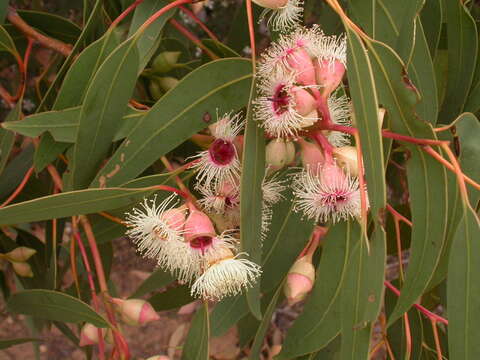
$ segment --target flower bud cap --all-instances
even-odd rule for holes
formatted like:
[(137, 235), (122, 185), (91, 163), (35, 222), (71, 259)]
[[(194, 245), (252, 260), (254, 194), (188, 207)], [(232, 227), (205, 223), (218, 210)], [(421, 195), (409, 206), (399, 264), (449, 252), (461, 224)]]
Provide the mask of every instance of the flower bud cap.
[(295, 160), (296, 155), (296, 151), (294, 143), (291, 141), (286, 141), (286, 163), (287, 165), (292, 164)]
[(92, 324), (90, 323), (86, 323), (82, 328), (80, 334), (80, 339), (79, 346), (81, 347), (89, 345), (94, 345), (98, 343), (99, 341), (99, 330), (103, 337), (105, 333), (105, 329), (100, 329), (96, 327)]
[(315, 85), (316, 83), (315, 67), (310, 56), (306, 50), (300, 47), (290, 50), (287, 59), (287, 63), (292, 69), (295, 73), (295, 80), (299, 83), (303, 85)]
[(306, 90), (302, 88), (294, 85), (291, 89), (291, 92), (295, 100), (295, 108), (298, 113), (302, 116), (306, 116), (316, 109), (316, 101), (312, 95)]
[(177, 208), (166, 210), (161, 216), (161, 220), (168, 224), (168, 226), (172, 229), (177, 231), (181, 231), (184, 229), (186, 218), (186, 212), (187, 208), (184, 206), (182, 206)]
[(112, 301), (117, 305), (117, 309), (122, 316), (123, 321), (128, 324), (133, 326), (137, 325), (141, 325), (153, 321), (158, 320), (160, 318), (151, 305), (151, 304), (144, 300), (140, 299), (130, 299), (124, 300), (116, 298)]
[(301, 157), (303, 166), (311, 172), (316, 173), (323, 164), (325, 160), (322, 150), (316, 145), (306, 141), (300, 137), (298, 141), (301, 147)]
[(30, 248), (22, 246), (18, 247), (11, 251), (5, 254), (7, 260), (18, 262), (24, 262), (26, 261), (37, 252), (35, 249)]
[(164, 51), (166, 52), (162, 52), (158, 55), (156, 57), (153, 62), (152, 67), (155, 72), (159, 72), (163, 73), (172, 70), (175, 66), (178, 60), (181, 53), (182, 52), (174, 51)]
[(320, 87), (320, 91), (323, 96), (327, 97), (338, 87), (341, 82), (345, 72), (345, 67), (340, 61), (336, 60), (332, 62), (328, 60), (320, 60), (315, 62), (314, 67), (315, 67), (316, 79), (317, 83)]
[(313, 284), (315, 280), (315, 269), (312, 264), (310, 257), (304, 256), (296, 261), (290, 270), (287, 276), (287, 280), (285, 285), (284, 290), (288, 303), (292, 305), (304, 299), (313, 287)]
[(186, 241), (189, 242), (199, 237), (215, 237), (215, 230), (211, 220), (206, 214), (198, 210), (192, 209), (186, 221), (185, 226), (185, 232), (184, 236)]
[(179, 82), (179, 80), (173, 77), (160, 77), (156, 79), (158, 84), (162, 90), (166, 92), (175, 87)]

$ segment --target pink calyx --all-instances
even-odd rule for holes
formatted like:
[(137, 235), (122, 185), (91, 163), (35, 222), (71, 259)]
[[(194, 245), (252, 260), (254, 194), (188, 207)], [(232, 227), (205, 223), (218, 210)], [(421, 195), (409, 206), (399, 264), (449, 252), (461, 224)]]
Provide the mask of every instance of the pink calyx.
[(303, 85), (315, 85), (316, 83), (315, 68), (312, 60), (310, 56), (306, 50), (301, 47), (296, 47), (298, 48), (291, 49), (287, 51), (287, 63), (295, 73), (295, 81)]
[(316, 77), (316, 82), (320, 87), (320, 91), (322, 95), (326, 98), (338, 87), (341, 82), (345, 72), (345, 67), (341, 61), (335, 60), (332, 62), (328, 60), (317, 60), (314, 65)]

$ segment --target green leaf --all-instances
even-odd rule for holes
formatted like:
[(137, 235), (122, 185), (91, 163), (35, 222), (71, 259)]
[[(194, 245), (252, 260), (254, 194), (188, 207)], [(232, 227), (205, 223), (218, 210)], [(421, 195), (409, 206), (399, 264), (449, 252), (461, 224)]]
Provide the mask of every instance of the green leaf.
[[(441, 254), (446, 229), (447, 215), (446, 172), (443, 166), (426, 154), (416, 145), (405, 144), (412, 156), (407, 163), (412, 217), (412, 221), (415, 225), (412, 230), (412, 241), (411, 256), (404, 286), (396, 308), (389, 319), (390, 323), (399, 318), (421, 295), (427, 286)], [(404, 80), (402, 76), (402, 70), (404, 66), (399, 58), (388, 48), (377, 42), (368, 42), (369, 54), (373, 67), (379, 102), (383, 104), (389, 115), (391, 131), (413, 137), (435, 139), (435, 135), (430, 125), (417, 118), (414, 107), (418, 100), (417, 94)]]
[(143, 197), (151, 193), (153, 190), (137, 189), (110, 188), (106, 189), (90, 189), (67, 192), (37, 198), (32, 200), (10, 205), (0, 209), (0, 225), (21, 223), (45, 220), (49, 219), (67, 217), (75, 215), (93, 213), (116, 208), (137, 202)]
[(474, 276), (480, 271), (480, 223), (477, 215), (469, 206), (464, 205), (464, 211), (453, 240), (448, 269), (447, 286), (447, 295), (449, 330), (448, 344), (450, 359), (454, 360), (467, 359), (475, 359), (480, 357), (480, 345), (476, 336), (480, 314), (480, 284)]
[[(240, 232), (241, 250), (249, 254), (251, 261), (259, 265), (262, 259), (261, 238), (263, 201), (262, 184), (265, 174), (265, 145), (264, 132), (253, 119), (253, 113), (252, 102), (255, 95), (255, 81), (251, 82), (250, 95), (248, 102), (244, 139), (244, 149), (242, 161), (241, 188), (241, 196), (240, 208), (241, 217)], [(260, 280), (246, 293), (248, 303), (250, 310), (255, 317), (260, 320), (262, 317), (260, 306)]]
[[(114, 186), (130, 180), (147, 168), (161, 156), (165, 154), (205, 127), (206, 123), (202, 120), (205, 113), (215, 114), (216, 110), (220, 114), (242, 107), (247, 101), (246, 92), (251, 81), (250, 62), (244, 59), (236, 58), (234, 59), (223, 59), (211, 62), (196, 69), (183, 78), (180, 83), (162, 97), (147, 113), (132, 131), (105, 166), (100, 171), (92, 185), (97, 186), (105, 181), (106, 186)], [(113, 170), (117, 170), (113, 176), (106, 178)]]
[(8, 52), (13, 55), (13, 56), (18, 57), (19, 55), (14, 42), (8, 33), (3, 26), (0, 26), (0, 52), (4, 51)]
[(211, 328), (211, 335), (214, 337), (221, 336), (224, 334), (241, 319), (249, 313), (249, 308), (244, 295), (238, 295), (238, 296), (226, 298), (216, 304), (210, 316)]
[(0, 3), (0, 24), (3, 24), (5, 22), (5, 18), (7, 13), (8, 3), (8, 1), (2, 1), (4, 2)]
[(13, 346), (29, 342), (41, 342), (42, 340), (43, 339), (33, 338), (18, 338), (16, 339), (0, 340), (0, 350), (6, 349)]
[(209, 360), (209, 342), (210, 330), (208, 308), (206, 301), (203, 306), (197, 311), (191, 325), (187, 338), (183, 347), (181, 360)]
[(56, 142), (53, 137), (49, 134), (45, 134), (41, 137), (40, 142), (35, 152), (33, 163), (36, 171), (38, 173), (43, 170), (46, 166), (52, 162), (69, 147), (71, 147), (69, 143), (60, 142)]
[(136, 46), (137, 37), (132, 37), (116, 48), (103, 62), (88, 88), (79, 116), (79, 122), (74, 149), (73, 162), (70, 167), (73, 185), (75, 189), (87, 187), (99, 169), (109, 149), (115, 133), (119, 127), (119, 121), (127, 109), (128, 102), (132, 94), (136, 81), (139, 58)]
[(471, 86), (477, 58), (478, 42), (478, 37), (475, 22), (463, 4), (460, 0), (454, 0), (452, 1), (445, 1), (448, 43), (448, 76), (447, 91), (443, 105), (440, 114), (440, 119), (442, 119), (442, 123), (450, 123), (462, 112)]
[(282, 293), (284, 281), (278, 287), (268, 305), (265, 311), (261, 322), (255, 335), (253, 343), (251, 347), (250, 352), (249, 359), (254, 360), (259, 359), (262, 348), (267, 332), (269, 328), (274, 311)]
[(25, 148), (10, 161), (1, 177), (0, 188), (0, 199), (5, 198), (9, 195), (16, 189), (23, 179), (32, 164), (32, 157), (34, 149), (34, 145), (30, 145)]
[(435, 58), (436, 53), (440, 38), (443, 20), (444, 16), (443, 12), (442, 3), (443, 0), (426, 0), (421, 12), (420, 16), (425, 35), (428, 45), (431, 58)]
[(346, 270), (350, 244), (357, 239), (359, 239), (360, 229), (356, 222), (343, 222), (331, 227), (323, 241), (324, 245), (319, 265), (316, 272), (316, 281), (304, 309), (287, 333), (279, 359), (291, 359), (304, 354), (311, 353), (320, 349), (330, 342), (338, 333), (340, 329), (338, 309), (340, 291)]
[[(203, 38), (202, 43), (204, 45), (214, 53), (224, 58), (235, 57), (240, 57), (241, 55), (234, 50), (227, 46), (221, 42), (216, 41), (212, 39), (204, 39)], [(205, 54), (201, 54), (205, 56), (207, 55)]]
[(358, 239), (350, 257), (348, 265), (348, 271), (342, 289), (340, 302), (341, 310), (340, 314), (341, 326), (341, 359), (368, 359), (368, 353), (370, 341), (371, 322), (377, 318), (383, 298), (384, 276), (386, 261), (386, 237), (382, 227), (377, 227), (371, 237), (370, 254), (365, 244), (366, 239), (362, 237)]
[(163, 311), (167, 310), (176, 309), (182, 306), (190, 303), (195, 300), (190, 294), (190, 288), (186, 285), (178, 286), (156, 294), (149, 298), (148, 300), (153, 307), (157, 311)]
[(27, 290), (18, 292), (10, 296), (7, 303), (7, 308), (12, 312), (37, 317), (43, 319), (74, 323), (88, 322), (98, 327), (108, 327), (108, 322), (100, 315), (93, 310), (90, 306), (74, 297), (55, 291), (35, 289), (36, 290)]
[(262, 250), (262, 282), (261, 284), (262, 292), (267, 292), (275, 288), (278, 284), (286, 275), (300, 253), (308, 242), (313, 229), (314, 223), (306, 219), (302, 219), (302, 215), (293, 211), (293, 201), (294, 195), (290, 192), (285, 194), (285, 199), (273, 207), (272, 221), (269, 232), (264, 242)]
[[(11, 132), (7, 131), (0, 127), (0, 174), (2, 173), (4, 168), (7, 163), (11, 150), (14, 144), (15, 139), (15, 135)], [(14, 108), (10, 111), (5, 120), (4, 124), (11, 121), (18, 120), (21, 114), (21, 101), (19, 101)]]
[(364, 47), (358, 35), (347, 28), (347, 38), (348, 46), (347, 59), (349, 66), (348, 76), (352, 101), (355, 114), (355, 124), (359, 131), (361, 145), (363, 156), (369, 201), (370, 203), (372, 214), (376, 220), (380, 217), (386, 204), (386, 196), (385, 173), (383, 153), (383, 146), (381, 132), (381, 126), (378, 120), (378, 109), (379, 109), (373, 75), (371, 65)]
[(18, 10), (18, 14), (25, 22), (49, 36), (71, 44), (75, 43), (82, 31), (75, 23), (63, 17), (51, 13), (27, 10)]
[[(157, 49), (162, 37), (160, 34), (167, 21), (175, 14), (176, 10), (175, 7), (161, 16), (145, 30), (138, 40), (137, 43), (138, 52), (140, 60), (139, 65), (139, 72), (141, 72)], [(128, 36), (132, 36), (138, 29), (152, 14), (169, 4), (169, 2), (165, 0), (148, 0), (141, 3), (136, 7), (130, 27)]]
[[(50, 133), (57, 142), (71, 143), (75, 142), (81, 108), (78, 106), (57, 111), (51, 111), (30, 115), (20, 121), (14, 121), (2, 124), (3, 128), (31, 137), (35, 137), (47, 131)], [(146, 112), (137, 110), (128, 106), (127, 112), (124, 114), (119, 127), (115, 133), (112, 141), (117, 141), (125, 138), (128, 134), (138, 123)]]
[(148, 278), (141, 283), (135, 291), (129, 298), (138, 298), (152, 291), (157, 290), (175, 281), (175, 278), (169, 273), (161, 269), (158, 269), (152, 273)]

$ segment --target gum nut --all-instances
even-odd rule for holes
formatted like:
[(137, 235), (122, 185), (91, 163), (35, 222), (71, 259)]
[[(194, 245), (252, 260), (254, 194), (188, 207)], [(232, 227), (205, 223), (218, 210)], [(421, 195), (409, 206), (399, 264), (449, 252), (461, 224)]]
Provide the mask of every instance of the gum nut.
[(274, 170), (278, 170), (282, 168), (286, 165), (287, 161), (287, 150), (286, 145), (284, 140), (280, 138), (277, 138), (272, 140), (267, 144), (266, 149), (266, 161), (265, 159), (267, 165)]
[(157, 81), (154, 79), (152, 79), (149, 84), (149, 88), (150, 94), (154, 100), (158, 100), (159, 99), (163, 96), (164, 93)]
[(86, 323), (82, 328), (80, 334), (80, 339), (79, 346), (82, 347), (84, 346), (97, 344), (99, 341), (99, 332), (103, 338), (105, 330), (103, 329), (97, 328), (97, 327), (90, 323)]
[(357, 152), (355, 147), (351, 146), (344, 146), (342, 147), (336, 148), (333, 150), (333, 154), (336, 160), (337, 165), (343, 169), (345, 173), (351, 176), (356, 177), (358, 176), (358, 169)]
[(189, 242), (193, 240), (198, 237), (208, 236), (213, 237), (215, 236), (215, 230), (211, 220), (206, 214), (200, 211), (196, 210), (191, 210), (185, 224), (185, 232), (184, 236), (185, 240)]
[(175, 78), (171, 77), (159, 77), (161, 78), (157, 78), (157, 82), (162, 90), (166, 92), (175, 87), (179, 82), (179, 80)]
[(285, 294), (290, 305), (304, 299), (307, 294), (311, 291), (315, 280), (315, 269), (311, 261), (311, 258), (304, 256), (296, 261), (288, 272), (287, 279), (284, 289)]
[(287, 166), (295, 161), (296, 154), (296, 151), (294, 143), (291, 141), (287, 141), (286, 144), (286, 154), (287, 152), (286, 161)]
[(156, 56), (152, 64), (152, 67), (155, 72), (167, 72), (173, 69), (178, 60), (181, 53), (182, 52), (174, 51), (165, 51)]

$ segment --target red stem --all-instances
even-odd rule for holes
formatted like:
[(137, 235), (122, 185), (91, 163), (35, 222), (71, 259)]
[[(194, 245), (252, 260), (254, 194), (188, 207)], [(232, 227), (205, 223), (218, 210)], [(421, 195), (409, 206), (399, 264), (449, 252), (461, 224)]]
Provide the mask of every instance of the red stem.
[[(415, 307), (426, 316), (430, 319), (433, 320), (440, 322), (446, 325), (448, 325), (448, 320), (447, 320), (440, 316), (430, 311), (421, 305), (417, 304), (413, 304), (414, 308)], [(384, 285), (392, 291), (395, 295), (400, 296), (400, 291), (396, 288), (388, 281), (384, 281)]]
[(255, 37), (254, 22), (252, 8), (252, 0), (246, 0), (246, 7), (248, 23), (249, 35), (250, 41), (251, 55), (252, 65), (253, 75), (255, 75), (256, 71), (256, 46)]
[(186, 28), (174, 19), (173, 18), (169, 20), (170, 24), (174, 27), (182, 34), (188, 39), (201, 49), (213, 60), (219, 59), (220, 58), (216, 55), (209, 49), (192, 33)]
[(109, 29), (113, 29), (116, 26), (129, 14), (139, 5), (145, 0), (137, 0), (133, 3), (116, 18), (111, 24), (109, 28)]
[(333, 152), (334, 148), (333, 147), (325, 136), (319, 131), (314, 131), (314, 132), (309, 135), (317, 142), (317, 143), (323, 150), (325, 157), (326, 162), (331, 165), (334, 164), (333, 156)]
[[(92, 274), (91, 268), (89, 263), (87, 254), (80, 235), (76, 228), (73, 233), (75, 239), (77, 243), (80, 250), (84, 265), (85, 265), (88, 280), (91, 292), (92, 300), (95, 310), (95, 311), (99, 312), (100, 304), (96, 294), (95, 285)], [(98, 342), (99, 350), (99, 359), (105, 359), (105, 346), (102, 331), (99, 327), (98, 331), (98, 335), (99, 343)]]
[(0, 205), (0, 209), (1, 208), (7, 205), (16, 198), (23, 189), (30, 178), (35, 168), (31, 167), (27, 172), (19, 185), (15, 190), (5, 201), (5, 202)]
[(194, 13), (184, 6), (179, 6), (180, 10), (186, 14), (188, 16), (196, 23), (201, 27), (203, 31), (205, 31), (210, 38), (216, 41), (220, 41), (219, 40), (215, 34), (197, 17)]
[(151, 17), (146, 20), (138, 30), (137, 33), (143, 32), (148, 26), (165, 13), (169, 10), (176, 7), (192, 2), (192, 0), (175, 0), (161, 9), (154, 13)]

